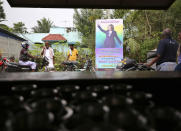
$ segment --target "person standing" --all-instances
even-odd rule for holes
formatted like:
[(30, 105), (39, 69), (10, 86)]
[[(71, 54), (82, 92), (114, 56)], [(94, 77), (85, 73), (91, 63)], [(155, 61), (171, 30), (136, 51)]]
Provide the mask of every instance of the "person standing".
[(77, 61), (78, 55), (78, 50), (74, 48), (74, 45), (73, 44), (69, 44), (70, 48), (68, 52), (67, 62), (68, 61), (75, 61), (73, 62)]
[(41, 53), (41, 54), (43, 57), (47, 57), (49, 62), (48, 66), (46, 66), (46, 70), (50, 70), (54, 69), (54, 52), (52, 48), (51, 48), (49, 43), (47, 42), (45, 42), (45, 47), (43, 47), (43, 49)]
[(172, 39), (172, 33), (171, 29), (167, 28), (164, 30), (163, 31), (163, 38), (164, 39), (160, 40), (157, 50), (156, 54), (158, 55), (150, 62), (151, 63), (145, 64), (149, 67), (151, 67), (155, 62), (156, 64), (156, 70), (159, 71), (174, 71), (175, 68), (177, 64), (176, 62), (177, 56), (177, 52), (179, 45), (176, 41)]

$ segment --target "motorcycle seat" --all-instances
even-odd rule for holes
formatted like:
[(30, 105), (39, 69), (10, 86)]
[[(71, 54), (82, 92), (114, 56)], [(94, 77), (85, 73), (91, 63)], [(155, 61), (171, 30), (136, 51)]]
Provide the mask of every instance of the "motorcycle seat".
[(31, 66), (27, 65), (19, 65), (20, 68), (31, 68)]
[(19, 65), (16, 63), (15, 63), (10, 62), (5, 64), (9, 67), (17, 68)]
[(63, 64), (68, 65), (75, 65), (79, 63), (76, 61), (69, 61), (67, 62), (63, 62)]

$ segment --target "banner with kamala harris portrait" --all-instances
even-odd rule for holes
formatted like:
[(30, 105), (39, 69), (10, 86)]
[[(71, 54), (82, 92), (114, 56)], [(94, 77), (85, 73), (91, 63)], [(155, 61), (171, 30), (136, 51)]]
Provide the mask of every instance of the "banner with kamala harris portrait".
[(102, 19), (100, 20), (96, 20), (96, 47), (95, 51), (96, 55), (96, 68), (99, 69), (103, 69), (108, 68), (106, 69), (116, 68), (117, 64), (123, 59), (123, 20), (121, 19)]

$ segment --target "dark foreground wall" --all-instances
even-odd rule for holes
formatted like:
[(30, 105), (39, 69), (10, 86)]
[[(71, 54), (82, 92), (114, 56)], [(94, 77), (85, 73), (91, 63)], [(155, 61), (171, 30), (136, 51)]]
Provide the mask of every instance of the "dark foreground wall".
[(29, 7), (54, 8), (112, 8), (136, 9), (167, 9), (175, 0), (136, 0), (97, 0), (58, 0), (25, 0), (27, 1), (19, 0), (8, 0), (9, 4), (13, 7)]
[(179, 108), (181, 107), (181, 101), (180, 103), (181, 95), (181, 73), (175, 72), (99, 72), (93, 73), (87, 72), (57, 72), (49, 73), (45, 72), (47, 73), (1, 73), (0, 76), (1, 89), (1, 93), (8, 93), (9, 88), (16, 85), (30, 85), (35, 84), (39, 87), (41, 88), (46, 87), (52, 88), (60, 85), (64, 86), (65, 85), (78, 85), (82, 87), (85, 87), (89, 85), (117, 85), (126, 84), (131, 85), (133, 86), (133, 90), (153, 93), (154, 97), (154, 98), (158, 103), (163, 104), (175, 106)]

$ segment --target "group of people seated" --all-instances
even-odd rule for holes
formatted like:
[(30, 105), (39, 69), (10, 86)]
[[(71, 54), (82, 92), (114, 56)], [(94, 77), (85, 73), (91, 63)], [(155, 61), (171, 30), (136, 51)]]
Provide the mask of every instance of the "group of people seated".
[[(35, 62), (30, 61), (29, 58), (35, 59), (36, 57), (31, 55), (28, 51), (29, 47), (29, 43), (26, 41), (22, 43), (22, 48), (20, 52), (19, 64), (21, 65), (30, 66), (33, 72), (35, 71), (36, 67), (37, 66)], [(46, 71), (51, 70), (55, 69), (54, 68), (55, 60), (54, 54), (54, 50), (51, 48), (49, 43), (47, 42), (45, 42), (45, 46), (44, 46), (42, 51), (41, 54), (43, 57), (44, 58), (46, 57), (47, 58), (49, 63), (45, 68)], [(70, 48), (68, 52), (67, 61), (76, 61), (78, 56), (78, 52), (77, 49), (74, 48), (74, 44), (69, 44)]]

